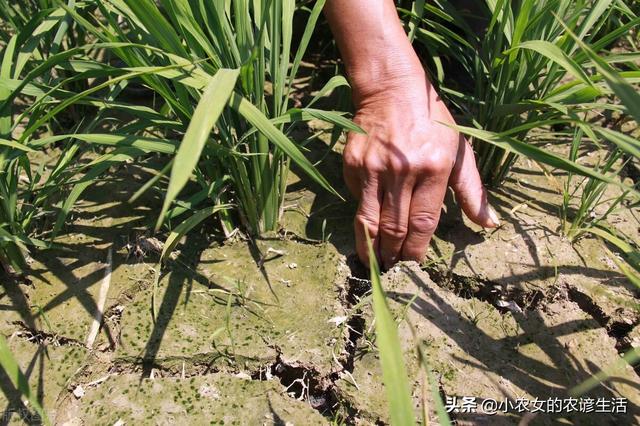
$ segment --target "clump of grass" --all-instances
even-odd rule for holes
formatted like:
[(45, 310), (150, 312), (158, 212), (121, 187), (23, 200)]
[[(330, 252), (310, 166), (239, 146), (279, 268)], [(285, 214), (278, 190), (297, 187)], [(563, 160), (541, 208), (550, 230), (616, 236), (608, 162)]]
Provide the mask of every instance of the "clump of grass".
[[(254, 235), (277, 229), (291, 161), (326, 190), (336, 192), (304, 155), (302, 148), (287, 136), (295, 124), (315, 118), (355, 131), (362, 131), (340, 113), (310, 108), (317, 98), (303, 108), (288, 108), (298, 71), (324, 2), (319, 0), (310, 10), (297, 8), (295, 0), (217, 3), (162, 1), (160, 8), (151, 0), (119, 2), (86, 2), (100, 12), (85, 19), (80, 10), (62, 6), (84, 29), (99, 40), (98, 47), (117, 57), (126, 67), (117, 69), (105, 63), (97, 64), (82, 56), (73, 65), (78, 72), (92, 67), (92, 78), (110, 78), (108, 87), (137, 78), (159, 99), (157, 109), (147, 110), (131, 106), (113, 105), (112, 109), (120, 109), (136, 115), (137, 120), (115, 129), (114, 133), (128, 137), (150, 133), (163, 136), (138, 148), (146, 152), (166, 152), (175, 156), (171, 165), (161, 169), (153, 184), (162, 184), (164, 175), (171, 169), (167, 193), (158, 226), (188, 211), (200, 213), (216, 204), (232, 204), (238, 207), (237, 211), (220, 210), (222, 226), (228, 234), (239, 225)], [(297, 49), (293, 49), (293, 21), (295, 13), (308, 13), (308, 19)], [(185, 199), (177, 201), (188, 182), (193, 182), (198, 189), (189, 193)], [(95, 92), (93, 88), (77, 95), (78, 101)], [(343, 79), (319, 93), (324, 94), (336, 84), (347, 84)], [(124, 141), (113, 141), (114, 146), (123, 149)], [(169, 136), (178, 137), (181, 141), (165, 141)], [(87, 136), (86, 141), (96, 143)]]
[[(581, 112), (601, 107), (597, 100), (612, 93), (602, 82), (603, 76), (598, 72), (592, 72), (594, 60), (580, 46), (587, 45), (596, 53), (604, 55), (604, 61), (613, 64), (631, 64), (637, 55), (609, 55), (606, 49), (627, 32), (639, 26), (640, 20), (624, 2), (611, 0), (551, 0), (487, 1), (474, 4), (474, 14), (461, 12), (446, 1), (440, 0), (437, 12), (425, 5), (423, 27), (417, 30), (416, 41), (424, 43), (430, 52), (448, 49), (453, 64), (450, 75), (441, 83), (440, 90), (465, 116), (466, 120), (476, 128), (499, 134), (507, 133), (518, 140), (525, 140), (531, 129), (546, 127), (556, 120), (571, 120)], [(484, 183), (497, 186), (505, 178), (519, 153), (506, 150), (469, 133), (473, 139), (479, 167)], [(623, 24), (611, 32), (599, 31), (614, 19)], [(632, 80), (639, 77), (635, 70), (620, 74), (624, 78)], [(416, 14), (409, 14), (414, 20)]]
[[(68, 41), (69, 27), (66, 12), (56, 9), (39, 9), (32, 2), (14, 6), (2, 1), (0, 8), (0, 15), (5, 21), (1, 39), (0, 66), (0, 259), (6, 272), (21, 272), (25, 266), (25, 259), (30, 247), (46, 248), (48, 244), (32, 236), (35, 223), (51, 211), (53, 204), (58, 200), (60, 186), (67, 182), (75, 173), (71, 166), (80, 151), (75, 147), (55, 153), (42, 154), (45, 144), (39, 144), (27, 137), (35, 131), (26, 130), (33, 122), (41, 122), (41, 132), (46, 132), (55, 127), (50, 116), (46, 118), (52, 100), (47, 92), (49, 83), (58, 85), (58, 90), (64, 90), (52, 71), (54, 67), (66, 53), (59, 53), (64, 42)], [(40, 156), (39, 167), (33, 160)], [(22, 105), (16, 104), (18, 99), (23, 100)]]
[[(625, 53), (611, 53), (607, 50), (620, 40), (638, 31), (640, 21), (635, 10), (622, 1), (602, 0), (572, 2), (564, 0), (493, 2), (474, 4), (474, 15), (458, 10), (445, 0), (439, 0), (434, 8), (415, 0), (410, 11), (407, 5), (399, 10), (407, 18), (409, 34), (435, 57), (435, 75), (441, 91), (465, 116), (472, 127), (457, 126), (458, 130), (472, 138), (483, 180), (490, 185), (499, 185), (506, 176), (517, 157), (521, 155), (568, 173), (560, 209), (566, 235), (573, 241), (590, 233), (604, 239), (618, 249), (627, 263), (620, 268), (634, 282), (640, 282), (637, 275), (638, 244), (606, 223), (607, 217), (619, 207), (630, 208), (638, 204), (638, 182), (625, 182), (620, 174), (625, 163), (638, 160), (640, 149), (637, 140), (618, 131), (600, 126), (592, 121), (593, 111), (613, 112), (640, 122), (640, 96), (633, 85), (640, 82), (640, 73), (635, 62), (640, 54), (636, 51)], [(571, 136), (566, 156), (556, 154), (529, 143), (527, 135), (534, 129), (545, 130), (551, 127)], [(585, 138), (597, 145), (603, 154), (602, 160), (591, 166), (581, 165), (580, 150)], [(445, 51), (454, 64), (445, 78), (441, 56)], [(604, 198), (609, 185), (616, 185), (622, 190), (612, 199)], [(634, 40), (626, 40), (628, 47), (635, 49)], [(472, 86), (460, 85), (459, 81), (472, 81)], [(472, 77), (460, 79), (460, 74)]]

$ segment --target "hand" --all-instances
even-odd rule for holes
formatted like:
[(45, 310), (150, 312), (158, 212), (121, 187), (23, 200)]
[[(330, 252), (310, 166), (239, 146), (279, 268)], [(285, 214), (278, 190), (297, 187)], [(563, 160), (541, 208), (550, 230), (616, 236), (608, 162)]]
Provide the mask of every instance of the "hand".
[(438, 222), (448, 184), (453, 188), (458, 202), (471, 220), (484, 227), (496, 227), (499, 223), (497, 216), (487, 203), (487, 197), (479, 176), (471, 147), (457, 132), (443, 123), (454, 124), (452, 116), (429, 82), (398, 18), (394, 2), (390, 0), (327, 0), (325, 12), (337, 42), (350, 79), (356, 112), (355, 120), (368, 134), (350, 134), (344, 152), (344, 178), (350, 190), (360, 201), (355, 220), (356, 249), (361, 260), (368, 264), (368, 253), (365, 230), (369, 233), (378, 257), (386, 269), (400, 259), (422, 261)]
[(399, 260), (423, 260), (430, 240), (437, 226), (447, 186), (451, 186), (458, 202), (468, 217), (482, 227), (496, 227), (499, 223), (498, 217), (488, 204), (486, 192), (481, 182), (471, 146), (455, 130), (441, 123), (455, 124), (452, 116), (421, 70), (376, 82), (376, 86), (353, 84), (356, 113), (354, 121), (366, 131), (366, 135), (353, 133), (349, 135), (344, 154), (344, 178), (351, 192), (360, 202), (354, 221), (357, 253), (364, 263), (368, 263), (368, 252), (365, 234), (365, 228), (372, 239), (374, 248), (384, 268), (388, 268)]

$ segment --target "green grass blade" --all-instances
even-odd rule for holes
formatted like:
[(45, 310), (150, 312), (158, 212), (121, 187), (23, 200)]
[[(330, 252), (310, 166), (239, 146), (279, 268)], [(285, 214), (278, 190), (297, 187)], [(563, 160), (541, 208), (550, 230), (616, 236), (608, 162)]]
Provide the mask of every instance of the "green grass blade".
[(556, 168), (584, 176), (589, 177), (618, 186), (624, 190), (640, 195), (638, 191), (625, 185), (620, 181), (599, 173), (590, 168), (581, 165), (534, 146), (510, 137), (479, 129), (461, 126), (449, 126), (464, 134), (482, 140), (512, 153), (522, 155), (535, 161), (549, 165)]
[(524, 41), (509, 51), (512, 51), (518, 49), (527, 49), (532, 50), (563, 67), (569, 73), (584, 83), (588, 85), (592, 86), (593, 84), (582, 68), (575, 62), (559, 47), (549, 42), (541, 40)]
[(181, 238), (188, 232), (204, 220), (219, 211), (233, 207), (229, 204), (218, 205), (207, 207), (196, 212), (191, 216), (173, 229), (167, 238), (164, 244), (160, 259), (162, 261), (166, 260), (166, 255), (170, 254)]
[(38, 414), (45, 425), (50, 425), (50, 422), (44, 411), (38, 401), (35, 395), (32, 394), (27, 379), (20, 369), (18, 364), (12, 353), (4, 336), (0, 334), (0, 365), (6, 374), (18, 390), (29, 402), (29, 403)]
[(326, 1), (327, 0), (317, 0), (315, 3), (308, 20), (297, 51), (291, 66), (289, 81), (289, 91), (291, 90), (298, 68), (307, 48), (312, 35), (317, 23), (317, 21)]
[(95, 133), (93, 134), (71, 134), (51, 136), (35, 140), (28, 143), (28, 148), (42, 148), (55, 142), (69, 138), (83, 141), (91, 144), (121, 147), (131, 147), (140, 149), (146, 152), (155, 152), (165, 154), (172, 154), (176, 152), (178, 142), (173, 140), (155, 138), (132, 135), (108, 134)]
[(295, 117), (296, 113), (306, 112), (312, 117), (341, 127), (345, 129), (356, 133), (365, 134), (366, 132), (352, 121), (346, 118), (342, 114), (332, 111), (327, 111), (308, 108), (303, 108), (299, 109), (292, 109), (288, 111)]
[(375, 317), (376, 341), (379, 351), (386, 394), (389, 406), (391, 425), (415, 425), (415, 420), (409, 382), (407, 378), (407, 373), (397, 329), (397, 325), (388, 306), (386, 296), (380, 281), (380, 273), (370, 238), (365, 229), (369, 253), (373, 305)]
[(627, 365), (635, 365), (640, 359), (640, 348), (633, 348), (627, 352), (624, 356), (616, 360), (608, 366), (573, 388), (569, 391), (569, 395), (573, 397), (577, 397), (582, 395), (601, 384), (604, 381), (611, 377), (614, 372), (619, 370)]
[(412, 5), (412, 15), (409, 22), (409, 32), (408, 37), (411, 42), (413, 42), (415, 38), (417, 29), (418, 29), (418, 24), (422, 19), (424, 13), (425, 7), (425, 0), (415, 0)]
[(0, 229), (0, 242), (10, 242), (15, 244), (21, 247), (30, 246), (41, 248), (43, 249), (50, 248), (51, 245), (43, 241), (25, 236), (14, 235), (1, 228)]
[(634, 138), (623, 133), (612, 130), (607, 128), (601, 127), (595, 127), (594, 130), (595, 132), (600, 134), (601, 136), (617, 145), (620, 149), (633, 156), (640, 159), (640, 141)]
[(349, 83), (345, 77), (341, 75), (336, 75), (329, 80), (317, 93), (311, 101), (307, 105), (308, 108), (321, 98), (328, 95), (335, 89), (339, 87), (344, 86), (350, 87)]
[(17, 149), (22, 151), (29, 152), (34, 152), (34, 150), (22, 144), (18, 143), (14, 141), (4, 139), (0, 139), (0, 145), (9, 147)]
[(328, 191), (342, 199), (338, 193), (303, 154), (298, 147), (270, 122), (268, 118), (246, 99), (236, 93), (233, 93), (230, 100), (231, 107), (235, 110), (264, 135), (290, 158), (311, 178)]
[(613, 92), (620, 98), (622, 102), (627, 108), (630, 114), (636, 121), (640, 123), (640, 94), (604, 60), (568, 28), (564, 22), (560, 18), (556, 17), (559, 22), (574, 39), (593, 63), (596, 69), (603, 77)]
[(622, 238), (619, 237), (614, 230), (601, 227), (590, 227), (590, 228), (584, 230), (604, 239), (621, 251), (624, 258), (636, 271), (640, 272), (640, 251)]
[(132, 147), (119, 148), (112, 152), (93, 162), (93, 166), (91, 170), (85, 174), (81, 180), (75, 184), (69, 195), (65, 199), (58, 214), (53, 231), (53, 239), (60, 232), (71, 209), (80, 196), (89, 186), (93, 184), (98, 177), (112, 166), (116, 165), (124, 161), (131, 160), (145, 153), (142, 151)]
[(188, 181), (200, 158), (201, 153), (210, 134), (232, 93), (239, 75), (239, 69), (221, 69), (212, 77), (203, 94), (197, 106), (182, 142), (179, 148), (173, 165), (169, 184), (162, 209), (156, 224), (156, 230), (160, 227), (169, 207)]

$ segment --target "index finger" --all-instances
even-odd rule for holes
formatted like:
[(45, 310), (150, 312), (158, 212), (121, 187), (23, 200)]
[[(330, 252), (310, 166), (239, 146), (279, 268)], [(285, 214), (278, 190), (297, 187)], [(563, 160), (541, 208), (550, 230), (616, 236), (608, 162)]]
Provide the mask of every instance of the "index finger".
[(356, 250), (360, 259), (365, 265), (369, 265), (369, 255), (365, 231), (367, 232), (372, 241), (373, 249), (379, 259), (379, 230), (380, 212), (383, 194), (381, 185), (377, 176), (370, 176), (365, 178), (361, 189), (359, 206), (354, 219), (354, 228), (356, 243)]

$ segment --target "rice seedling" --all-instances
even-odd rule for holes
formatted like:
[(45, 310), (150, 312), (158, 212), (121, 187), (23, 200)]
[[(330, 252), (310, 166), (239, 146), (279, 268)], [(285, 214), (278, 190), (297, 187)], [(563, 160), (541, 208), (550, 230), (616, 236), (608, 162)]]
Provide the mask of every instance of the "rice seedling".
[[(604, 56), (603, 61), (614, 64), (632, 62), (637, 53), (622, 56), (607, 53), (607, 47), (640, 24), (640, 19), (624, 2), (612, 0), (579, 1), (557, 0), (538, 1), (522, 0), (518, 1), (489, 1), (476, 4), (478, 15), (465, 15), (446, 1), (437, 1), (437, 12), (425, 6), (424, 28), (418, 29), (416, 41), (425, 43), (428, 49), (448, 49), (455, 64), (446, 83), (440, 85), (440, 91), (465, 115), (465, 120), (477, 128), (496, 133), (508, 132), (517, 139), (524, 140), (531, 129), (559, 123), (553, 120), (572, 120), (581, 112), (601, 107), (597, 99), (612, 93), (602, 82), (603, 75), (589, 72), (594, 66), (593, 59), (580, 48), (581, 43), (589, 46), (596, 53)], [(497, 185), (504, 179), (518, 155), (492, 144), (487, 144), (473, 134), (467, 133), (472, 137), (480, 171), (485, 184)], [(629, 82), (637, 82), (640, 75), (634, 70), (619, 74)], [(609, 32), (599, 31), (614, 18), (623, 24)], [(411, 14), (413, 20), (418, 16)]]
[(0, 334), (0, 366), (6, 375), (8, 376), (12, 383), (33, 409), (37, 415), (32, 415), (25, 419), (30, 423), (36, 423), (48, 425), (51, 424), (47, 416), (36, 397), (31, 391), (28, 381), (24, 374), (21, 370), (14, 356), (8, 346), (8, 344), (4, 336)]
[[(605, 223), (606, 218), (615, 208), (624, 203), (630, 208), (637, 206), (640, 201), (637, 190), (639, 182), (634, 182), (631, 188), (608, 200), (603, 200), (607, 184), (589, 177), (578, 187), (582, 190), (576, 213), (568, 221), (567, 214), (573, 193), (570, 187), (572, 174), (569, 174), (563, 195), (562, 216), (565, 223), (565, 234), (573, 240), (588, 232), (605, 240), (620, 251), (626, 265), (614, 258), (619, 268), (633, 284), (640, 287), (640, 249), (638, 242)], [(576, 35), (569, 31), (570, 35), (575, 39), (600, 73), (610, 89), (620, 100), (624, 108), (623, 112), (632, 117), (636, 123), (640, 123), (640, 94), (614, 69), (586, 44), (578, 39)], [(602, 172), (615, 175), (620, 173), (625, 164), (640, 158), (640, 143), (632, 137), (618, 131), (596, 126), (590, 134), (599, 136), (613, 145), (606, 151), (607, 155), (600, 167)], [(583, 129), (590, 129), (584, 126), (574, 134), (570, 156), (576, 158), (582, 137)], [(602, 213), (598, 213), (596, 209), (603, 203), (607, 209)], [(615, 167), (614, 173), (608, 173)]]
[[(50, 99), (43, 87), (47, 84), (56, 83), (51, 73), (54, 66), (65, 53), (56, 53), (69, 27), (65, 19), (65, 13), (49, 9), (38, 12), (31, 20), (24, 21), (27, 10), (9, 6), (3, 1), (0, 12), (14, 28), (0, 30), (6, 43), (1, 51), (0, 84), (0, 187), (0, 260), (7, 272), (21, 272), (25, 264), (25, 256), (28, 252), (28, 246), (44, 248), (48, 245), (42, 241), (31, 237), (34, 222), (48, 212), (57, 198), (59, 187), (73, 175), (69, 168), (79, 150), (72, 147), (59, 156), (49, 154), (52, 166), (50, 170), (45, 167), (42, 152), (44, 146), (29, 145), (22, 137), (24, 128), (46, 115), (49, 108)], [(33, 159), (40, 154), (40, 166), (36, 166)], [(50, 120), (41, 120), (45, 127), (50, 124)]]
[(407, 372), (397, 331), (397, 325), (388, 306), (385, 293), (380, 281), (380, 272), (368, 233), (366, 233), (370, 258), (370, 274), (372, 286), (372, 297), (375, 316), (376, 341), (379, 350), (385, 388), (389, 409), (391, 424), (398, 425), (414, 425), (415, 421), (409, 383), (407, 379)]
[[(187, 211), (205, 212), (207, 205), (234, 204), (238, 211), (220, 210), (222, 228), (228, 234), (239, 225), (253, 235), (277, 229), (291, 161), (328, 191), (335, 192), (314, 166), (305, 157), (301, 148), (287, 136), (296, 124), (316, 118), (353, 131), (362, 131), (340, 113), (310, 108), (317, 98), (304, 108), (288, 108), (301, 62), (324, 3), (316, 2), (308, 12), (307, 23), (297, 50), (293, 50), (292, 27), (295, 14), (305, 12), (292, 1), (276, 1), (212, 3), (165, 0), (159, 8), (154, 1), (124, 1), (88, 2), (101, 12), (83, 19), (80, 10), (61, 5), (79, 24), (100, 41), (101, 47), (124, 63), (124, 67), (116, 68), (83, 58), (71, 65), (79, 72), (94, 67), (93, 77), (120, 76), (110, 80), (110, 85), (137, 77), (160, 100), (158, 110), (146, 111), (148, 116), (113, 130), (121, 135), (150, 134), (180, 137), (181, 143), (171, 141), (170, 154), (175, 154), (171, 164), (158, 171), (158, 177), (147, 188), (163, 182), (162, 177), (171, 169), (165, 202), (156, 227)], [(199, 190), (190, 193), (184, 201), (176, 201), (178, 196), (192, 178)], [(162, 152), (159, 140), (150, 140), (146, 152)], [(333, 80), (320, 96), (347, 81), (343, 78)], [(93, 88), (76, 96), (81, 99), (93, 92)], [(141, 114), (140, 108), (129, 107), (128, 112)], [(83, 139), (92, 143), (93, 135)]]
[[(607, 183), (593, 178), (582, 178), (579, 183), (574, 182), (575, 175), (569, 171), (567, 178), (564, 182), (563, 201), (561, 208), (561, 218), (564, 224), (564, 232), (573, 242), (587, 232), (589, 228), (601, 225), (608, 217), (612, 213), (628, 199), (629, 190), (624, 190), (612, 198), (606, 198)], [(624, 167), (623, 155), (624, 151), (616, 148), (601, 150), (605, 154), (604, 158), (598, 158), (598, 163), (592, 167), (603, 175), (617, 176)], [(585, 137), (582, 128), (576, 128), (571, 146), (570, 161), (577, 161), (581, 143)], [(577, 205), (573, 208), (572, 203), (575, 199)], [(605, 132), (604, 128), (599, 132)], [(607, 128), (606, 133), (610, 132)]]
[[(379, 352), (383, 375), (383, 381), (389, 408), (390, 424), (395, 425), (412, 425), (416, 424), (406, 366), (403, 355), (401, 342), (397, 332), (398, 324), (391, 312), (387, 302), (387, 297), (381, 283), (380, 272), (369, 236), (366, 232), (370, 263), (369, 265), (372, 288), (372, 301), (375, 317), (375, 323), (376, 345)], [(450, 425), (451, 421), (447, 413), (437, 387), (435, 378), (428, 364), (427, 356), (422, 346), (422, 342), (417, 342), (416, 347), (419, 364), (426, 379), (422, 384), (424, 393), (430, 393), (435, 404), (435, 409), (439, 423), (443, 425)], [(428, 425), (428, 407), (422, 406), (423, 415), (422, 424)], [(415, 296), (407, 303), (403, 317), (418, 295)], [(409, 324), (416, 340), (417, 338), (414, 328)], [(422, 403), (426, 404), (425, 397)]]
[[(638, 245), (606, 225), (606, 218), (624, 204), (625, 209), (636, 204), (638, 195), (637, 183), (625, 184), (619, 175), (626, 163), (638, 158), (638, 144), (635, 139), (618, 131), (600, 126), (592, 120), (593, 110), (610, 111), (638, 120), (640, 98), (632, 85), (640, 81), (635, 61), (639, 53), (609, 53), (607, 49), (630, 32), (637, 31), (640, 21), (635, 10), (616, 0), (572, 2), (554, 1), (487, 2), (477, 7), (485, 10), (480, 32), (476, 16), (466, 16), (446, 1), (441, 1), (435, 10), (415, 1), (411, 10), (400, 8), (408, 20), (409, 37), (415, 36), (436, 59), (446, 49), (462, 70), (453, 68), (444, 80), (442, 61), (436, 67), (441, 92), (462, 112), (473, 127), (457, 126), (458, 130), (472, 138), (483, 180), (490, 185), (498, 185), (506, 176), (519, 154), (567, 172), (561, 214), (567, 236), (574, 241), (594, 228), (625, 254), (624, 259), (637, 261), (630, 248)], [(532, 129), (542, 130), (551, 127), (565, 128), (572, 137), (565, 157), (527, 143), (527, 136)], [(605, 155), (596, 165), (581, 166), (580, 147), (586, 137), (596, 144)], [(608, 185), (618, 185), (622, 191), (612, 199), (605, 199)], [(468, 87), (458, 84), (460, 80), (473, 82), (474, 86)], [(606, 102), (606, 98), (618, 98), (622, 103)], [(473, 77), (460, 79), (460, 74)], [(422, 25), (416, 29), (416, 21)]]

